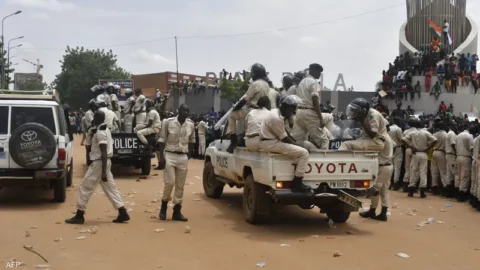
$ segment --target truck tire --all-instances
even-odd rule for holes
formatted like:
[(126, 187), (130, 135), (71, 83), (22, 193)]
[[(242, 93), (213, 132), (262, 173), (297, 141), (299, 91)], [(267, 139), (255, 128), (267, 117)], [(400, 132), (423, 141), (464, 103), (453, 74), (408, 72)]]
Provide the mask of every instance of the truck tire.
[(273, 202), (271, 198), (266, 194), (266, 187), (263, 185), (255, 182), (252, 173), (246, 177), (244, 186), (243, 195), (243, 209), (245, 220), (249, 223), (253, 224), (257, 224), (264, 223), (268, 221), (271, 215)]
[(327, 211), (327, 217), (336, 223), (344, 223), (349, 219), (350, 213), (351, 212), (337, 211)]
[(141, 168), (141, 174), (145, 176), (146, 176), (150, 175), (151, 167), (151, 159), (149, 156), (142, 159)]
[(57, 143), (53, 133), (44, 125), (36, 123), (28, 123), (18, 127), (18, 128), (14, 130), (9, 141), (10, 154), (13, 160), (16, 163), (23, 168), (33, 170), (37, 170), (42, 168), (52, 160), (57, 151)]
[(216, 180), (216, 177), (214, 173), (214, 168), (211, 162), (212, 161), (206, 161), (205, 164), (203, 172), (203, 185), (204, 191), (207, 197), (212, 198), (219, 198), (223, 193), (224, 187), (224, 183), (220, 182), (221, 181)]
[(65, 202), (66, 198), (66, 194), (67, 178), (67, 174), (63, 174), (65, 175), (59, 179), (56, 179), (54, 183), (54, 200), (61, 203)]
[(69, 187), (72, 185), (73, 177), (73, 159), (72, 159), (68, 169), (67, 175), (66, 186)]

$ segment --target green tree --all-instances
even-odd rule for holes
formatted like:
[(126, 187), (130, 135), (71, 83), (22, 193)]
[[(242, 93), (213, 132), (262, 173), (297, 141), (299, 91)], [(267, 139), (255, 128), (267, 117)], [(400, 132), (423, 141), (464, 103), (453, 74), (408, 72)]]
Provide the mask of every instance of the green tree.
[(250, 76), (251, 75), (247, 74), (245, 81), (239, 80), (239, 79), (235, 81), (231, 80), (227, 80), (226, 78), (221, 79), (220, 86), (219, 84), (219, 88), (221, 91), (221, 98), (225, 99), (233, 103), (236, 103), (245, 93), (248, 89), (249, 85)]
[[(1, 67), (5, 62), (5, 85), (4, 83), (5, 89), (8, 89), (9, 84), (14, 82), (10, 76), (10, 74), (14, 72), (14, 70), (15, 69), (11, 68), (10, 63), (7, 63), (7, 50), (0, 52), (0, 78), (1, 76)], [(0, 46), (1, 48), (2, 44), (0, 41)]]
[(90, 90), (94, 85), (98, 84), (98, 79), (130, 79), (132, 74), (117, 65), (117, 57), (111, 50), (107, 51), (98, 49), (96, 50), (89, 50), (82, 47), (71, 48), (67, 46), (63, 60), (60, 60), (61, 65), (61, 73), (57, 75), (55, 81), (55, 88), (58, 92), (63, 103), (69, 104), (71, 108), (76, 109), (87, 106), (88, 102), (93, 96)]

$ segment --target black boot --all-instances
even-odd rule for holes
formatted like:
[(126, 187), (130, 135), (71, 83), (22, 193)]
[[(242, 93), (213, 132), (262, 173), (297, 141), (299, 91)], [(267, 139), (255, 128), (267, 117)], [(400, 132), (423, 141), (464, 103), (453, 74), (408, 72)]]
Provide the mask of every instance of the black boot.
[(467, 195), (466, 192), (460, 191), (459, 190), (457, 201), (461, 202), (465, 202), (466, 200)]
[(431, 187), (431, 193), (434, 195), (438, 195), (439, 193), (439, 187), (438, 186), (435, 186)]
[(427, 197), (425, 193), (425, 188), (420, 188), (420, 197), (422, 198), (426, 198)]
[(189, 221), (188, 220), (188, 218), (184, 217), (181, 212), (182, 205), (180, 204), (176, 204), (173, 209), (174, 213), (173, 211), (172, 220), (180, 221), (185, 222)]
[(167, 213), (168, 201), (162, 201), (161, 203), (161, 207), (159, 215), (160, 220), (166, 220)]
[(404, 193), (408, 193), (409, 191), (409, 186), (408, 188), (409, 184), (410, 183), (404, 182), (403, 185), (403, 191)]
[(460, 193), (459, 188), (454, 188), (454, 198), (458, 200), (460, 196)]
[(480, 202), (478, 199), (479, 198), (474, 198), (472, 204), (472, 206), (473, 208), (477, 208), (479, 206)]
[(308, 186), (304, 185), (302, 181), (303, 179), (303, 177), (294, 177), (294, 178), (292, 181), (292, 192), (301, 193), (306, 192), (310, 192), (311, 190), (312, 189)]
[(446, 188), (446, 189), (445, 193), (447, 198), (454, 198), (455, 194), (455, 189), (453, 185), (448, 185)]
[(122, 223), (130, 220), (130, 218), (125, 207), (120, 207), (118, 210), (118, 215), (116, 219), (111, 222), (115, 223)]
[(408, 187), (408, 197), (413, 197), (413, 195), (415, 191), (415, 187)]
[(65, 220), (65, 223), (72, 224), (84, 224), (84, 211), (78, 209), (74, 217)]
[(370, 208), (369, 211), (367, 211), (359, 213), (360, 216), (364, 218), (375, 218), (376, 216), (376, 212), (375, 214), (376, 208)]
[(227, 147), (227, 152), (233, 154), (234, 150), (237, 146), (238, 142), (237, 135), (235, 134), (231, 134), (230, 137), (230, 144), (228, 148)]
[(393, 189), (395, 191), (397, 191), (401, 189), (401, 185), (400, 182), (396, 182), (395, 184), (394, 182)]
[(383, 221), (387, 221), (387, 217), (388, 207), (382, 207), (381, 213), (375, 217), (373, 218), (376, 220)]

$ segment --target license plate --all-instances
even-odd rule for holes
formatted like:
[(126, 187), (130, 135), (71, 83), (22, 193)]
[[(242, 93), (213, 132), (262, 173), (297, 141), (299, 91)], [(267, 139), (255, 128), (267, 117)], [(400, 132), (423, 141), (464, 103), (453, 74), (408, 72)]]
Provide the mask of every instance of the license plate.
[(133, 149), (120, 149), (116, 152), (119, 154), (133, 154)]
[(329, 187), (334, 189), (349, 188), (349, 181), (333, 181), (329, 182)]
[(358, 210), (359, 209), (362, 207), (362, 202), (354, 197), (340, 190), (338, 195), (338, 199), (343, 202), (353, 207)]

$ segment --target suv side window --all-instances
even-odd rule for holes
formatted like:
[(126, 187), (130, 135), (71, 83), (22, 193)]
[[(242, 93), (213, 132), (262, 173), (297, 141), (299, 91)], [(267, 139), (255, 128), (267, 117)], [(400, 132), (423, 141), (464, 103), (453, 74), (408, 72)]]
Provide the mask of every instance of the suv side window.
[(8, 134), (8, 117), (9, 107), (7, 106), (0, 106), (0, 135), (4, 135)]
[(59, 107), (56, 107), (57, 111), (57, 113), (59, 121), (59, 126), (60, 132), (59, 130), (59, 135), (64, 136), (66, 135), (67, 129), (64, 114), (63, 110), (61, 106), (57, 106)]
[(55, 121), (53, 112), (52, 107), (16, 107), (12, 106), (11, 117), (11, 132), (13, 133), (15, 129), (24, 124), (33, 122), (41, 124), (47, 127), (53, 134), (57, 134), (55, 125)]

